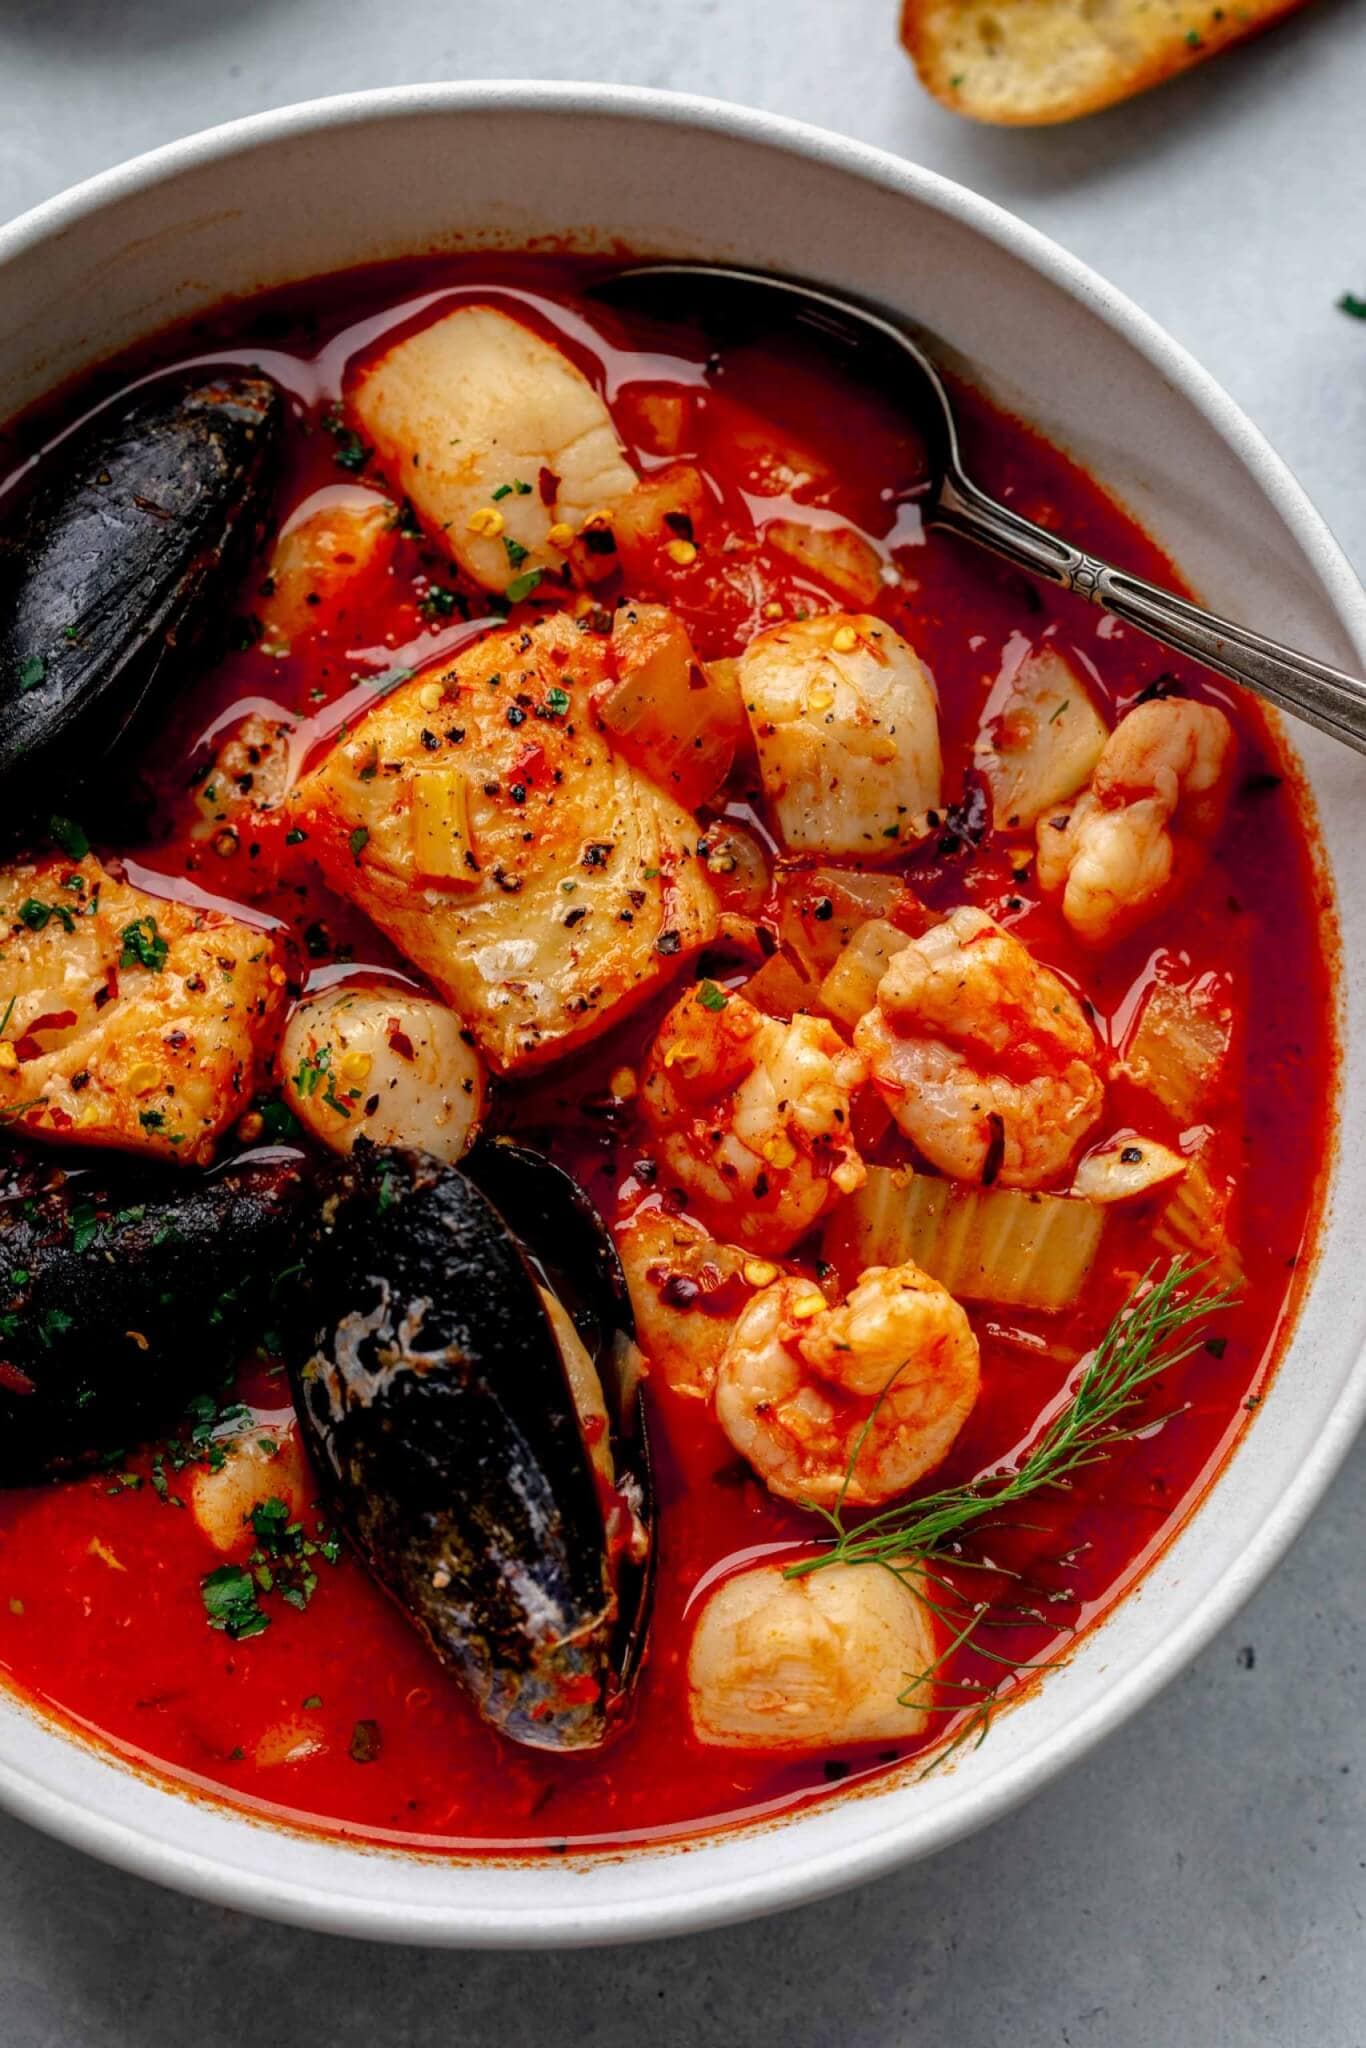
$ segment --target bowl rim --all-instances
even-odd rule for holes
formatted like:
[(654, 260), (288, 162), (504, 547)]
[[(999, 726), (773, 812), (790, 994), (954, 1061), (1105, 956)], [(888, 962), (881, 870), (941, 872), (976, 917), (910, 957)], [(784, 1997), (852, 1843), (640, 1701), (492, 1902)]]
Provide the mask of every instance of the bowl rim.
[[(1077, 301), (1163, 376), (1210, 425), (1260, 490), (1296, 543), (1359, 658), (1366, 663), (1366, 591), (1294, 475), (1228, 393), (1165, 329), (1089, 266), (995, 202), (908, 159), (812, 124), (709, 96), (592, 82), (497, 79), (386, 87), (297, 102), (199, 131), (95, 174), (0, 226), (0, 269), (108, 207), (190, 171), (212, 167), (280, 141), (376, 122), (490, 112), (564, 115), (649, 122), (757, 144), (852, 176), (932, 209), (989, 241)], [(231, 1867), (179, 1841), (100, 1815), (0, 1758), (0, 1807), (101, 1861), (205, 1900), (323, 1931), (392, 1941), (506, 1948), (594, 1945), (694, 1932), (811, 1902), (896, 1868), (909, 1854), (901, 1825), (868, 1826), (863, 1840), (669, 1898), (597, 1905), (572, 1901), (528, 1915), (507, 1908), (425, 1907), (340, 1885), (323, 1893), (268, 1872)], [(1022, 1804), (1069, 1763), (1077, 1762), (1157, 1694), (1227, 1624), (1284, 1555), (1344, 1462), (1366, 1415), (1366, 1370), (1360, 1357), (1319, 1437), (1245, 1546), (1159, 1646), (1116, 1677), (1103, 1696), (956, 1810), (937, 1818), (915, 1842), (916, 1857), (935, 1853)], [(78, 1733), (38, 1712), (39, 1718), (77, 1744)], [(704, 1855), (706, 1836), (680, 1845)], [(187, 1796), (167, 1786), (167, 1800)]]

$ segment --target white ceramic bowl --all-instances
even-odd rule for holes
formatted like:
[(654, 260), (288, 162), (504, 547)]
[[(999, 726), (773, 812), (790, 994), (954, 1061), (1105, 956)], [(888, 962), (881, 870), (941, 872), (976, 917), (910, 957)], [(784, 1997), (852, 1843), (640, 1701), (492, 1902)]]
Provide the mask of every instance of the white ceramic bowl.
[[(579, 245), (722, 258), (806, 274), (906, 311), (966, 359), (988, 393), (1037, 425), (1118, 494), (1219, 608), (1341, 664), (1366, 659), (1366, 597), (1294, 481), (1223, 392), (1134, 306), (1046, 240), (971, 193), (893, 158), (819, 131), (718, 103), (619, 89), (508, 83), (389, 91), (300, 106), (215, 130), (97, 178), (0, 231), (0, 421), (61, 380), (174, 319), (255, 288), (424, 249), (562, 236)], [(1321, 1495), (1351, 1442), (1366, 1404), (1366, 1275), (1357, 1221), (1366, 1207), (1366, 1158), (1351, 1147), (1337, 1156), (1320, 1266), (1289, 1352), (1257, 1420), (1198, 1514), (1109, 1622), (946, 1773), (825, 1804), (798, 1819), (616, 1860), (514, 1865), (426, 1860), (310, 1839), (163, 1788), (0, 1695), (0, 1799), (18, 1815), (117, 1865), (216, 1900), (330, 1930), (408, 1941), (507, 1946), (608, 1942), (702, 1927), (815, 1898), (936, 1850), (1015, 1806), (1141, 1706), (1199, 1650), (1270, 1570)], [(1366, 951), (1366, 813), (1356, 758), (1310, 736), (1303, 747), (1342, 915), (1344, 1043), (1359, 1044)], [(1366, 1057), (1346, 1060), (1340, 1111), (1349, 1130), (1365, 1122)]]

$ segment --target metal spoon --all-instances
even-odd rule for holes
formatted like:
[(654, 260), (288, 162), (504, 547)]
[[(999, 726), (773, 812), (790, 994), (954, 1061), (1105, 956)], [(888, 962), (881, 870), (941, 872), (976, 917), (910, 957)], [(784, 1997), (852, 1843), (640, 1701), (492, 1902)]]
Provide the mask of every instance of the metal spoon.
[[(879, 313), (796, 280), (738, 268), (702, 264), (652, 263), (617, 271), (593, 284), (594, 294), (656, 310), (672, 302), (675, 311), (697, 319), (700, 289), (722, 286), (720, 310), (727, 320), (781, 315), (849, 348), (873, 335), (897, 350), (908, 375), (907, 406), (924, 438), (928, 471), (919, 499), (924, 521), (956, 532), (1054, 584), (1076, 592), (1171, 648), (1194, 658), (1361, 753), (1366, 753), (1366, 683), (1077, 549), (992, 498), (964, 473), (950, 397), (933, 362), (906, 331)], [(703, 327), (716, 326), (709, 306)]]

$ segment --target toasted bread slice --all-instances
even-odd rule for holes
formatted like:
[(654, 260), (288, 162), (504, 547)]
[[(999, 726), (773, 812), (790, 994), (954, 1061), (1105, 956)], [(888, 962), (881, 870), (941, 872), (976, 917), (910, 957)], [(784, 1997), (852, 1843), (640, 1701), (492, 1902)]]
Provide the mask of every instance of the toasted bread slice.
[(1305, 0), (1077, 0), (904, 0), (902, 35), (926, 87), (949, 108), (979, 120), (999, 124), (1042, 125), (1064, 121), (1103, 108), (1167, 79), (1307, 4)]

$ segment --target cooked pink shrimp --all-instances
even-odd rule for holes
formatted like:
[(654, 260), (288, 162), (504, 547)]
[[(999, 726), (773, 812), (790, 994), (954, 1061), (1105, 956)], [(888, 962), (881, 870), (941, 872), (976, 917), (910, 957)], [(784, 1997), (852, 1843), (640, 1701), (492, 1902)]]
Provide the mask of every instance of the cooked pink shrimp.
[(1196, 868), (1222, 820), (1232, 774), (1235, 735), (1225, 713), (1210, 705), (1170, 699), (1139, 705), (1120, 722), (1103, 749), (1090, 787), (1066, 811), (1046, 813), (1038, 823), (1038, 878), (1045, 892), (1062, 892), (1062, 911), (1070, 927), (1088, 944), (1103, 945), (1156, 913)]
[(867, 1067), (827, 1020), (799, 1014), (787, 1022), (768, 1017), (745, 999), (705, 983), (687, 993), (664, 1018), (651, 1048), (643, 1080), (642, 1103), (660, 1161), (714, 1234), (759, 1251), (781, 1254), (802, 1237), (834, 1202), (862, 1184), (866, 1172), (850, 1137), (851, 1096), (867, 1079)]
[(841, 1495), (853, 1506), (878, 1505), (902, 1493), (943, 1460), (975, 1404), (980, 1380), (979, 1347), (965, 1312), (947, 1291), (913, 1264), (868, 1268), (843, 1303), (832, 1307), (810, 1281), (785, 1276), (756, 1295), (739, 1316), (718, 1368), (715, 1392), (716, 1415), (730, 1442), (776, 1495), (830, 1505)]
[(1101, 1112), (1104, 1088), (1095, 1071), (1100, 1051), (1093, 1031), (1073, 994), (1018, 941), (979, 909), (963, 906), (894, 956), (879, 984), (877, 1007), (865, 1015), (855, 1031), (855, 1046), (867, 1058), (875, 1086), (898, 1126), (932, 1164), (955, 1179), (1037, 1187), (1059, 1177)]

